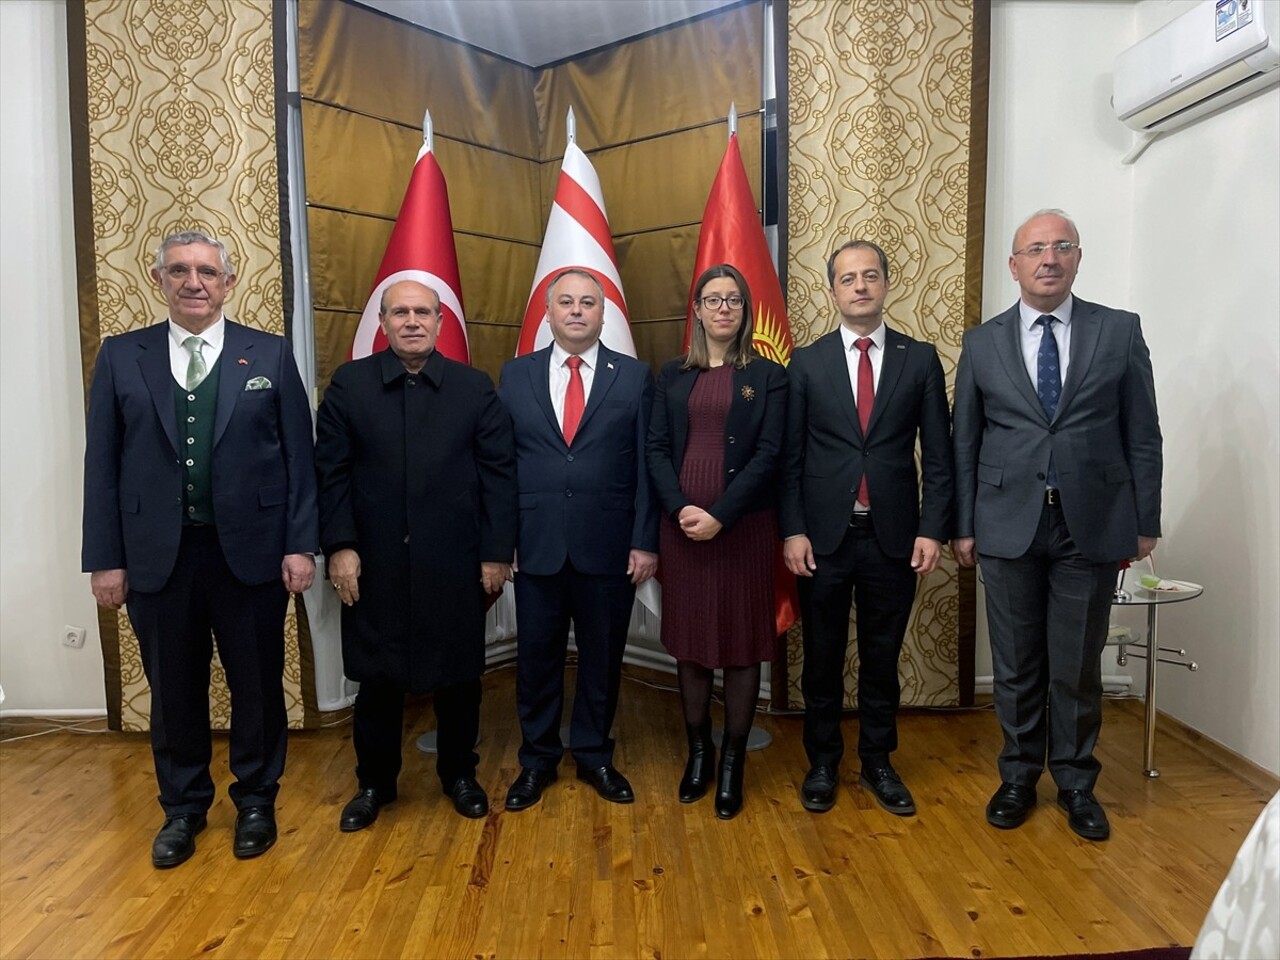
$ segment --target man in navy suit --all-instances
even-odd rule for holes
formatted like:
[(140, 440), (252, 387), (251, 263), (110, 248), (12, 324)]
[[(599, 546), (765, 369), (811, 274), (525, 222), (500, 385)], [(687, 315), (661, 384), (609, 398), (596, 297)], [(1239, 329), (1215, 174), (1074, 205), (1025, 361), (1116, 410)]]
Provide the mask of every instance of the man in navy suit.
[(1042, 210), (1017, 229), (1008, 266), (1022, 293), (1016, 305), (965, 334), (956, 379), (954, 420), (957, 483), (955, 555), (963, 566), (981, 562), (993, 659), (994, 703), (1006, 740), (998, 761), (1002, 783), (987, 806), (987, 822), (1003, 830), (1020, 826), (1037, 801), (1036, 783), (1047, 764), (1072, 831), (1089, 840), (1107, 839), (1109, 822), (1092, 792), (1101, 766), (1093, 755), (1102, 720), (1101, 660), (1119, 561), (1150, 555), (1160, 534), (1162, 450), (1151, 364), (1137, 315), (1084, 301), (1071, 294), (1081, 258), (1078, 230), (1061, 210)]
[[(860, 782), (890, 814), (914, 815), (914, 800), (889, 760), (897, 745), (896, 717), (900, 698), (898, 663), (919, 579), (936, 568), (950, 528), (953, 488), (950, 428), (943, 372), (935, 348), (884, 325), (884, 304), (891, 287), (888, 258), (879, 245), (855, 239), (840, 246), (826, 264), (832, 300), (840, 316), (840, 327), (794, 353), (789, 369), (788, 427), (780, 517), (786, 565), (797, 576), (804, 640), (802, 686), (805, 702), (804, 742), (810, 765), (799, 795), (804, 808), (823, 813), (834, 806), (844, 745), (840, 727), (850, 604), (855, 603), (857, 623)], [(917, 477), (915, 449), (919, 439), (922, 479)]]
[(652, 577), (657, 568), (658, 512), (650, 489), (644, 454), (654, 382), (649, 367), (600, 343), (605, 299), (598, 279), (574, 268), (558, 274), (548, 288), (548, 319), (554, 342), (550, 346), (508, 362), (502, 370), (499, 394), (512, 416), (516, 441), (519, 512), (515, 583), (518, 640), (517, 705), (523, 736), (519, 756), (522, 769), (505, 797), (507, 810), (523, 810), (535, 804), (556, 775), (563, 751), (559, 730), (564, 697), (564, 671), (569, 625), (573, 623), (579, 663), (568, 745), (577, 763), (577, 775), (610, 802), (629, 803), (635, 798), (630, 784), (613, 765), (614, 740), (609, 736), (617, 706), (622, 659), (636, 586)]
[(284, 658), (283, 626), (289, 592), (304, 592), (312, 583), (318, 534), (310, 407), (287, 340), (227, 320), (221, 306), (238, 279), (224, 245), (200, 230), (167, 236), (157, 252), (152, 277), (169, 305), (167, 321), (103, 340), (98, 355), (87, 414), (82, 563), (97, 603), (115, 610), (126, 604), (151, 690), (151, 741), (165, 822), (152, 844), (152, 863), (159, 868), (173, 867), (190, 858), (216, 792), (209, 768), (212, 751), (208, 704), (212, 641), (216, 639), (232, 700), (229, 793), (238, 811), (232, 852), (241, 860), (261, 855), (276, 841), (274, 805), (285, 760), (287, 720), (282, 681)]

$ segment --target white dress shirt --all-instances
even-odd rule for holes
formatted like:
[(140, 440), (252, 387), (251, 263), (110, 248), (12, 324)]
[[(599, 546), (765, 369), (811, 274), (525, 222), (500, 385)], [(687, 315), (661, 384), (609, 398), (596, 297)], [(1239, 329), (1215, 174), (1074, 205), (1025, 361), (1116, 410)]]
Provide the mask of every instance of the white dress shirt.
[[(184, 340), (194, 335), (169, 319), (169, 354), (172, 376), (179, 386), (186, 389), (188, 367), (192, 354), (184, 345)], [(225, 335), (225, 314), (199, 335), (204, 342), (201, 355), (205, 363), (206, 372), (212, 370), (222, 351)]]
[[(855, 333), (842, 323), (840, 328), (845, 354), (847, 369), (851, 389), (856, 405), (858, 401), (858, 369), (862, 352), (855, 346), (856, 340), (861, 339), (861, 335)], [(886, 337), (885, 326), (882, 322), (869, 336), (872, 341), (872, 345), (867, 352), (871, 362), (874, 388), (878, 391), (884, 353), (884, 345)]]
[(1047, 314), (1034, 309), (1023, 301), (1019, 300), (1020, 324), (1020, 341), (1024, 364), (1033, 387), (1038, 383), (1038, 355), (1043, 333), (1037, 322), (1041, 316), (1052, 315), (1061, 322), (1050, 325), (1058, 347), (1059, 369), (1063, 384), (1065, 382), (1069, 363), (1070, 329), (1074, 298), (1070, 295), (1056, 308)]
[[(553, 342), (550, 359), (549, 384), (551, 399), (557, 422), (563, 430), (563, 419), (566, 393), (570, 377), (570, 370), (566, 362), (571, 355), (557, 343)], [(599, 352), (599, 340), (580, 355), (583, 361), (579, 371), (583, 383), (584, 397), (584, 408), (590, 396)]]

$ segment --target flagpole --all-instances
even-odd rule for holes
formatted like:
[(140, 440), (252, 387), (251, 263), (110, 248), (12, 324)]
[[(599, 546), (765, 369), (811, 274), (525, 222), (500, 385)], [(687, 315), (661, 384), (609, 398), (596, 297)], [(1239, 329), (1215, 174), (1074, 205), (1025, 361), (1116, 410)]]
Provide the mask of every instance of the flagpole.
[(728, 117), (729, 138), (737, 134), (738, 120), (736, 108), (736, 103), (732, 102)]
[(429, 109), (424, 111), (422, 124), (423, 140), (427, 150), (433, 153), (433, 142), (434, 138), (433, 123)]
[(572, 106), (570, 106), (567, 111), (566, 125), (567, 143), (573, 145), (576, 141), (576, 122)]

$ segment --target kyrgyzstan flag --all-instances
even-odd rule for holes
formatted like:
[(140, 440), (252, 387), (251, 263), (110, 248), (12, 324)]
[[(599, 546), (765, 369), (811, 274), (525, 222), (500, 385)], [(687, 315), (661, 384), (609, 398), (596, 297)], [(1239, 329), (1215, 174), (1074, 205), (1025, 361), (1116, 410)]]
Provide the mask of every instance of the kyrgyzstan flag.
[[(784, 365), (789, 362), (794, 344), (785, 301), (741, 157), (737, 134), (732, 133), (704, 210), (688, 303), (688, 318), (684, 340), (686, 352), (691, 334), (693, 288), (702, 272), (711, 266), (726, 263), (736, 267), (746, 280), (755, 310), (753, 336), (753, 345), (762, 356)], [(798, 601), (794, 577), (786, 568), (779, 548), (775, 567), (775, 617), (777, 634), (783, 634), (798, 619)]]
[(524, 316), (515, 354), (521, 356), (548, 345), (552, 334), (546, 320), (547, 290), (555, 276), (566, 269), (575, 268), (588, 272), (600, 282), (605, 296), (604, 322), (600, 340), (614, 351), (634, 357), (636, 353), (599, 178), (586, 156), (571, 139), (567, 147), (529, 299)]
[(385, 349), (388, 344), (379, 324), (380, 299), (386, 287), (404, 280), (417, 281), (438, 291), (443, 322), (436, 348), (446, 357), (469, 364), (470, 360), (457, 259), (446, 182), (431, 147), (425, 141), (418, 154), (400, 210), (350, 350), (350, 358), (357, 359)]

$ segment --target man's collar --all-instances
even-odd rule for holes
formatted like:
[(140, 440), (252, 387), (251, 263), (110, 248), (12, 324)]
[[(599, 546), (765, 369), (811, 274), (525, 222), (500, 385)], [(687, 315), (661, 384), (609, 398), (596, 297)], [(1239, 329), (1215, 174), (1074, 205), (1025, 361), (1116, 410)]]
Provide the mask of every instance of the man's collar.
[[(854, 350), (855, 341), (863, 337), (855, 332), (842, 322), (839, 327), (841, 334), (843, 346), (846, 352)], [(886, 337), (886, 326), (883, 321), (868, 336), (877, 348), (883, 349)]]
[(1053, 316), (1065, 326), (1070, 324), (1073, 311), (1074, 297), (1071, 293), (1055, 308), (1051, 311), (1046, 312), (1040, 311), (1028, 304), (1020, 298), (1018, 306), (1020, 322), (1024, 330), (1031, 331), (1040, 317), (1047, 315)]
[[(225, 335), (225, 314), (198, 335), (203, 340), (205, 344), (216, 349), (221, 348)], [(183, 346), (186, 339), (193, 335), (193, 334), (169, 318), (168, 323), (169, 335), (178, 346)]]
[[(586, 367), (592, 370), (596, 370), (600, 344), (598, 338), (593, 344), (579, 355)], [(552, 367), (562, 366), (570, 355), (558, 342), (552, 341), (551, 363)]]

